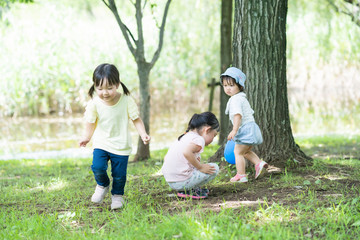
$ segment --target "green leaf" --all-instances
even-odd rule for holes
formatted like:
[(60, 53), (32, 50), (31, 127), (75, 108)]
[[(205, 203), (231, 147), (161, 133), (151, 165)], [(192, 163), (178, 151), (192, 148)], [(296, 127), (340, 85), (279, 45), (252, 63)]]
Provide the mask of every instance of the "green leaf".
[(356, 221), (356, 222), (351, 225), (353, 226), (360, 226), (360, 220)]
[(311, 185), (311, 182), (308, 180), (306, 180), (302, 183), (305, 185)]

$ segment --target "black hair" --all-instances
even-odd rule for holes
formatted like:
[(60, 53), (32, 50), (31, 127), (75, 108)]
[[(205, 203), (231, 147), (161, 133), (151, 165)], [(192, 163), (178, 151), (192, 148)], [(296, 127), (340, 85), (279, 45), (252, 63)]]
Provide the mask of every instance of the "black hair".
[(238, 87), (241, 93), (242, 92), (244, 91), (244, 87), (242, 86), (238, 83), (237, 83), (235, 79), (229, 76), (225, 75), (223, 76), (221, 76), (220, 84), (223, 85), (223, 83), (225, 80), (228, 84), (235, 83)]
[(109, 85), (121, 85), (123, 89), (124, 94), (126, 95), (130, 95), (130, 91), (127, 88), (120, 80), (120, 75), (118, 70), (114, 65), (106, 63), (98, 65), (93, 73), (93, 84), (89, 90), (88, 95), (92, 98), (95, 91), (95, 87), (100, 86), (103, 84), (104, 80), (107, 80)]
[(219, 131), (219, 122), (215, 115), (211, 112), (204, 112), (200, 114), (194, 114), (190, 120), (188, 124), (188, 127), (185, 133), (180, 136), (179, 136), (178, 140), (180, 140), (183, 135), (191, 130), (198, 129), (196, 130), (201, 130), (202, 127), (206, 126), (210, 126), (212, 130), (213, 129)]

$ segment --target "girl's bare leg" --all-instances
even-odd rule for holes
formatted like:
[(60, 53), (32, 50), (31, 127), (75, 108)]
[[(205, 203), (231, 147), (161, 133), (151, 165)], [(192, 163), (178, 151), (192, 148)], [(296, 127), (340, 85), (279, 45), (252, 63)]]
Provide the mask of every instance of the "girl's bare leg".
[(255, 165), (261, 162), (260, 158), (252, 151), (251, 152), (252, 147), (251, 145), (247, 153), (245, 153), (244, 157), (254, 164)]
[(246, 174), (245, 169), (246, 165), (245, 160), (245, 158), (248, 152), (250, 151), (251, 147), (252, 146), (236, 144), (235, 145), (234, 151), (236, 164), (237, 173), (241, 175)]

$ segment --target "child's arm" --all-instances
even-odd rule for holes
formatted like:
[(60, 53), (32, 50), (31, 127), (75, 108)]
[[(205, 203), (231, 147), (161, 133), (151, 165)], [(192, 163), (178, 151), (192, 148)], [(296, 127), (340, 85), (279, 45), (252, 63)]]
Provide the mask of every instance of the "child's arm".
[(80, 147), (86, 147), (87, 143), (90, 141), (92, 136), (94, 132), (96, 127), (96, 123), (89, 123), (87, 122), (86, 124), (85, 133), (84, 137), (81, 139), (79, 143)]
[(141, 118), (136, 118), (138, 119), (132, 120), (134, 125), (138, 132), (141, 138), (144, 143), (144, 144), (148, 144), (150, 142), (151, 138), (146, 132), (146, 130), (143, 122)]
[(212, 174), (216, 171), (214, 166), (212, 166), (208, 164), (202, 164), (196, 159), (196, 155), (195, 154), (199, 152), (201, 149), (201, 147), (192, 143), (185, 148), (183, 153), (186, 159), (196, 168), (200, 171), (207, 174)]
[(241, 122), (242, 116), (239, 114), (235, 114), (234, 116), (233, 123), (233, 128), (232, 130), (229, 134), (227, 139), (229, 140), (233, 139), (235, 135), (236, 135), (239, 128), (241, 124)]

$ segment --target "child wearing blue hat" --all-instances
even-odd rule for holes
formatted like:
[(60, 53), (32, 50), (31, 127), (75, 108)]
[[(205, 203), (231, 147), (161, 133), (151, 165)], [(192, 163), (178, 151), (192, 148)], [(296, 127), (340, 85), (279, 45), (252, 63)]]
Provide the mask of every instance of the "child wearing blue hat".
[(263, 140), (259, 126), (256, 123), (253, 116), (254, 112), (249, 103), (244, 92), (246, 76), (240, 69), (234, 67), (230, 67), (220, 76), (222, 85), (225, 93), (230, 97), (227, 104), (225, 112), (229, 117), (233, 125), (233, 129), (228, 136), (228, 140), (234, 140), (235, 144), (234, 151), (237, 174), (229, 180), (232, 182), (240, 182), (244, 183), (248, 181), (247, 175), (245, 171), (245, 158), (247, 159), (255, 165), (255, 179), (257, 179), (265, 174), (268, 164), (260, 159), (251, 149), (255, 145), (261, 144)]

